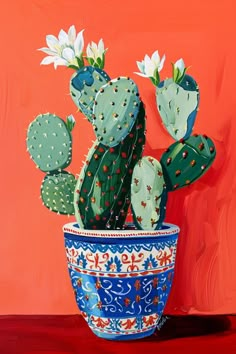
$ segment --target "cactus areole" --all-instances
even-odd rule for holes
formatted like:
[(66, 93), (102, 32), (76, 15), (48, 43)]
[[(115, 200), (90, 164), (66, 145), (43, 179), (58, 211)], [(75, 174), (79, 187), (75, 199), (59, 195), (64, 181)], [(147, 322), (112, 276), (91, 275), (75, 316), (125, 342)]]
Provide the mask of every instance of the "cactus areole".
[[(111, 79), (104, 69), (106, 49), (102, 40), (97, 44), (93, 42), (87, 48), (87, 57), (83, 51), (83, 30), (76, 37), (75, 28), (71, 25), (67, 35), (63, 30), (64, 42), (60, 34), (58, 40), (51, 43), (51, 37), (46, 37), (50, 48), (41, 48), (48, 56), (42, 60), (42, 64), (64, 65), (74, 70), (69, 85), (71, 98), (80, 112), (76, 111), (77, 119), (84, 115), (93, 126), (95, 142), (91, 146), (81, 171), (78, 171), (77, 179), (68, 170), (72, 160), (74, 118), (71, 114), (65, 120), (52, 113), (44, 113), (37, 116), (29, 125), (27, 136), (27, 148), (32, 160), (44, 174), (41, 189), (41, 197), (44, 205), (52, 211), (61, 214), (74, 215), (80, 228), (93, 230), (108, 229), (124, 229), (128, 211), (132, 213), (134, 226), (140, 230), (155, 230), (162, 229), (164, 220), (168, 193), (189, 185), (201, 177), (209, 168), (214, 160), (216, 153), (213, 141), (204, 135), (192, 134), (199, 106), (199, 88), (195, 79), (188, 74), (182, 58), (172, 65), (172, 77), (161, 81), (160, 75), (165, 59), (165, 54), (161, 59), (157, 50), (150, 57), (146, 54), (143, 61), (137, 63), (139, 70), (136, 74), (150, 79), (155, 87), (157, 110), (155, 119), (159, 119), (173, 139), (173, 143), (166, 150), (158, 162), (153, 156), (143, 156), (146, 137), (146, 117), (144, 105), (140, 97), (137, 85), (130, 77), (122, 76)], [(64, 41), (66, 35), (68, 43)]]

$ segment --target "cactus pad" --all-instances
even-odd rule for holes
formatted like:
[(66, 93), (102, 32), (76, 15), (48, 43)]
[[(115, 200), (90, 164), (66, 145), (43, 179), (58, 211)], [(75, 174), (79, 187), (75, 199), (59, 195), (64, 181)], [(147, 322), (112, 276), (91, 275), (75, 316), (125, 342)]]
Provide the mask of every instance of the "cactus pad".
[(195, 120), (198, 108), (199, 100), (199, 92), (197, 84), (193, 78), (189, 75), (185, 75), (183, 79), (180, 83), (175, 83), (172, 78), (161, 82), (158, 86), (156, 90), (156, 97), (158, 110), (161, 117), (162, 121), (170, 135), (176, 140), (183, 139), (181, 138), (187, 139), (191, 134)]
[(103, 143), (105, 145), (112, 147), (121, 142), (128, 134), (131, 130), (135, 122), (139, 112), (140, 100), (137, 86), (130, 78), (122, 77), (117, 77), (119, 78), (110, 81), (105, 85), (101, 87), (95, 98), (93, 113), (94, 113), (93, 126), (96, 135), (99, 142)]
[(97, 141), (90, 150), (89, 154), (82, 170), (75, 189), (75, 212), (76, 218), (80, 226), (87, 229), (103, 229), (112, 228), (110, 229), (122, 228), (130, 205), (130, 187), (133, 169), (136, 163), (141, 157), (145, 140), (145, 113), (142, 103), (141, 105), (137, 120), (131, 131), (123, 141), (114, 147), (108, 147)]
[(138, 229), (151, 230), (160, 228), (160, 227), (165, 215), (167, 193), (161, 165), (159, 161), (150, 156), (146, 156), (139, 160), (134, 169), (132, 178), (131, 191), (131, 200), (134, 222)]
[(72, 76), (70, 83), (70, 92), (72, 99), (76, 105), (87, 118), (91, 123), (93, 116), (93, 106), (95, 99), (95, 97), (100, 88), (110, 80), (109, 76), (101, 69), (90, 66), (85, 66)]
[(188, 185), (196, 180), (202, 176), (208, 169), (211, 165), (216, 155), (216, 152), (214, 144), (210, 138), (206, 136), (198, 135), (194, 135), (185, 140), (182, 140), (171, 145), (163, 155), (162, 154), (161, 162), (166, 183), (167, 187), (167, 190), (172, 191), (182, 187)]
[(52, 114), (49, 113), (45, 114), (38, 115), (34, 121), (32, 121), (28, 128), (27, 137), (27, 148), (33, 160), (39, 169), (45, 172), (50, 172), (55, 170), (64, 169), (70, 164), (72, 156), (72, 139), (71, 134), (65, 122), (60, 118)]
[(74, 213), (74, 203), (73, 205), (74, 191), (76, 182), (75, 178), (72, 174), (65, 171), (57, 172), (46, 175), (42, 183), (41, 190), (41, 195), (43, 203), (46, 207), (52, 211), (62, 214), (73, 215)]

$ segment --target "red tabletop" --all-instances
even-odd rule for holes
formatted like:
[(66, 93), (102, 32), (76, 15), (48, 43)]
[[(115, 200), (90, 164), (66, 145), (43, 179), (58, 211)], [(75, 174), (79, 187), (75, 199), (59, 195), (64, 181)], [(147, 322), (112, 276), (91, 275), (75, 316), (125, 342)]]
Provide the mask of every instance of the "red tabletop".
[(68, 315), (48, 316), (0, 316), (0, 354), (57, 354), (74, 354), (81, 353), (89, 354), (91, 353), (112, 354), (128, 352), (130, 354), (144, 353), (187, 354), (199, 353), (198, 354), (236, 353), (236, 316), (188, 316), (184, 317), (178, 316), (168, 318), (161, 330), (156, 332), (153, 336), (143, 339), (134, 341), (122, 342), (109, 341), (96, 337), (90, 330), (84, 320), (80, 315)]

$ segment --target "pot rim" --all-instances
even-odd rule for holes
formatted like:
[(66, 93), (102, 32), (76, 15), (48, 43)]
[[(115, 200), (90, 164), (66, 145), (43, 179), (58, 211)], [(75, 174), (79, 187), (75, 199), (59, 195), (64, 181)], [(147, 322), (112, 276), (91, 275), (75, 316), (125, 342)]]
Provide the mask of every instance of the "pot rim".
[[(171, 235), (178, 234), (180, 229), (177, 225), (169, 223), (163, 223), (163, 228), (158, 230), (139, 230), (135, 229), (113, 230), (100, 230), (80, 229), (76, 222), (71, 222), (63, 225), (63, 233), (69, 233), (75, 235), (87, 237), (100, 238), (102, 237), (107, 238), (124, 238), (153, 237), (167, 237)], [(131, 222), (131, 224), (128, 223), (127, 225), (134, 226)]]

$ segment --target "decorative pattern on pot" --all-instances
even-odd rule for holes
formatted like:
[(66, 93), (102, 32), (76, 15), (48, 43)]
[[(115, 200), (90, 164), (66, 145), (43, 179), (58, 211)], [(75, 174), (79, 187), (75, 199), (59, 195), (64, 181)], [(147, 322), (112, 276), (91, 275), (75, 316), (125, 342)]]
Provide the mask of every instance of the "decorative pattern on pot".
[[(77, 303), (83, 315), (89, 326), (96, 335), (109, 339), (132, 339), (144, 337), (154, 332), (162, 314), (170, 291), (174, 273), (177, 239), (178, 235), (176, 226), (169, 224), (164, 225), (163, 236), (144, 238), (138, 235), (142, 231), (130, 230), (126, 232), (133, 233), (132, 237), (114, 238), (95, 238), (79, 235), (78, 229), (72, 223), (64, 226), (65, 237), (65, 243), (69, 272)], [(75, 229), (77, 235), (65, 230)], [(167, 236), (166, 229), (170, 232)]]

